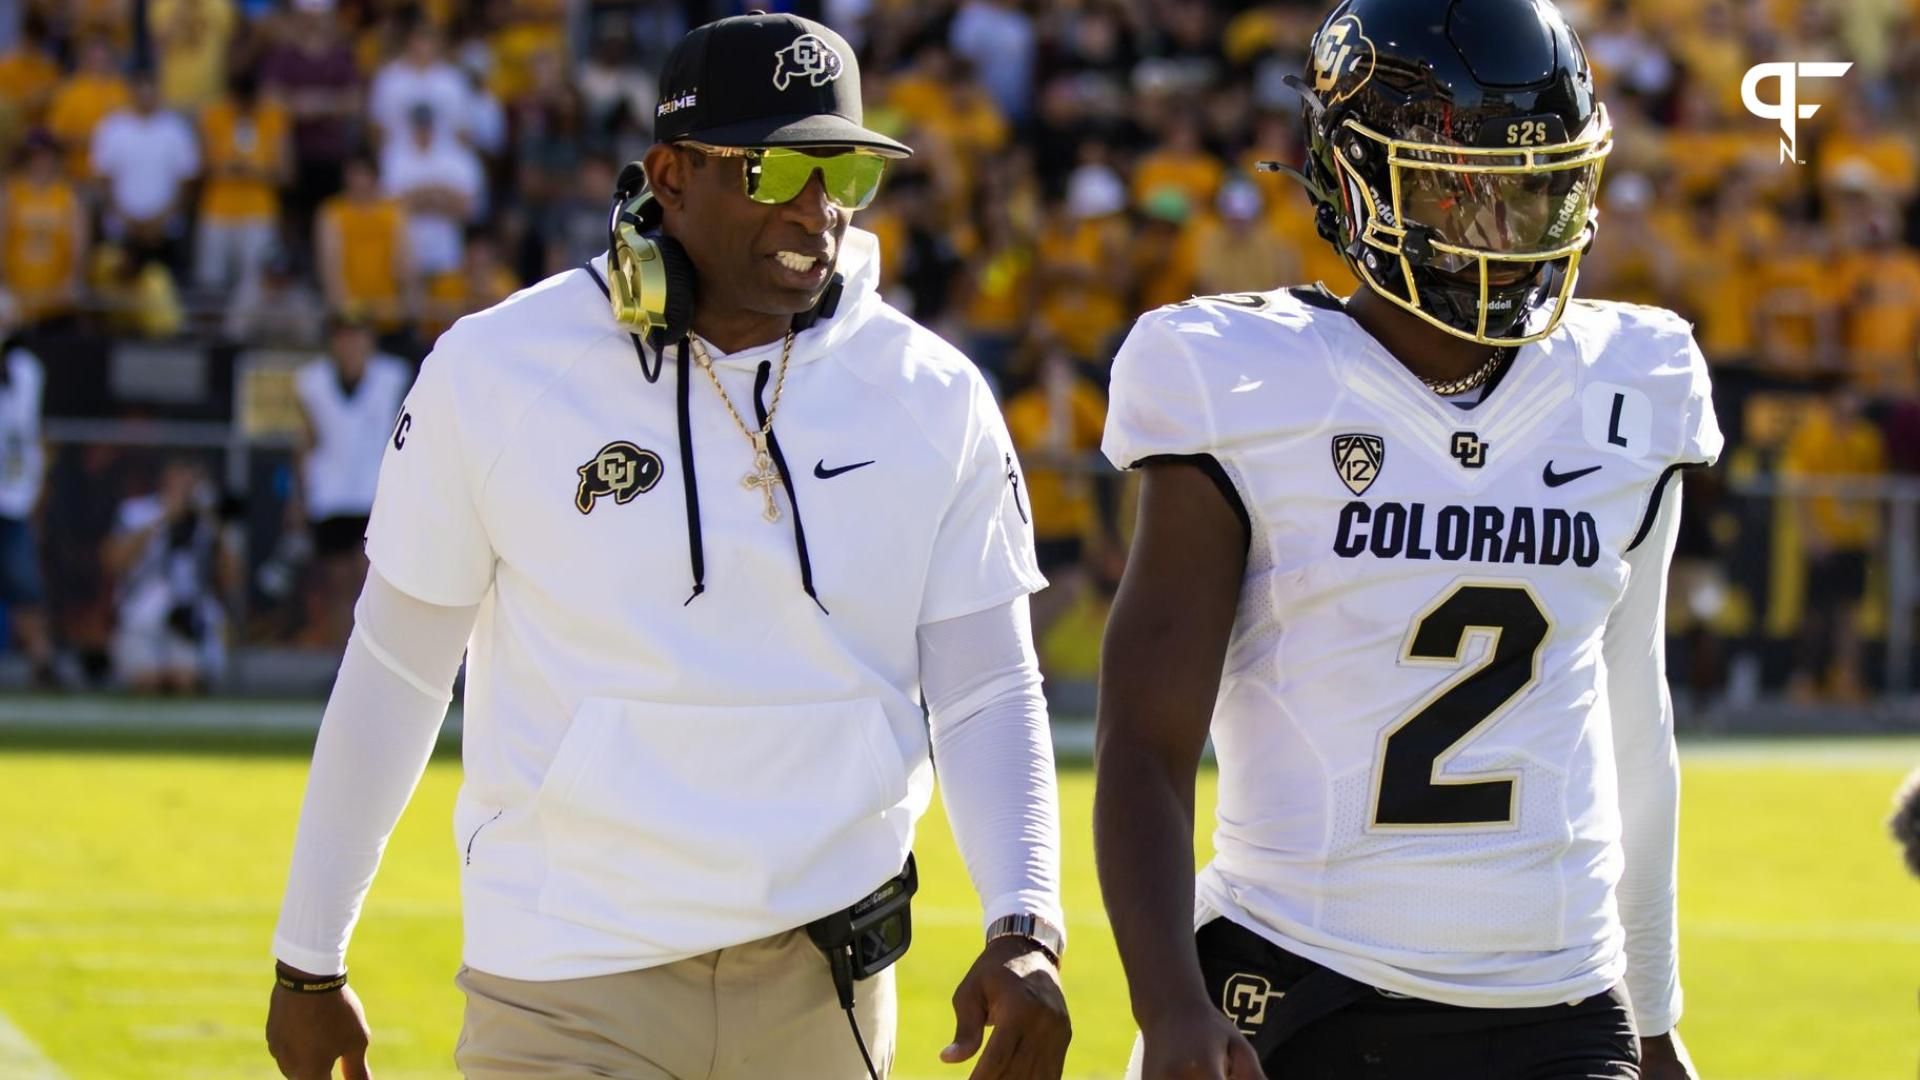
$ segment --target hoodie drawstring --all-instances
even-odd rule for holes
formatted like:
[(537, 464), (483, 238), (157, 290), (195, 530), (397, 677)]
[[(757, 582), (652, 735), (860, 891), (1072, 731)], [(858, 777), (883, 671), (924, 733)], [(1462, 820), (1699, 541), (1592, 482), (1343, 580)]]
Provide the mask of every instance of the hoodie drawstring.
[[(768, 427), (766, 437), (769, 454), (779, 474), (793, 514), (795, 542), (803, 589), (824, 614), (831, 614), (818, 597), (814, 586), (801, 512), (794, 486), (776, 434)], [(755, 417), (763, 428), (767, 427), (767, 413), (764, 401), (764, 392), (770, 379), (771, 361), (762, 361), (758, 367), (754, 390)]]
[[(687, 605), (704, 592), (704, 554), (691, 429), (689, 421), (689, 346), (686, 338), (681, 338), (677, 352), (677, 423), (680, 454), (685, 465), (683, 481), (688, 525), (688, 542), (693, 584), (692, 592), (683, 606)], [(654, 365), (649, 368), (645, 347), (637, 333), (628, 332), (643, 375), (649, 383), (657, 383), (665, 360), (665, 347), (658, 348)], [(611, 299), (610, 288), (590, 261), (583, 265), (602, 294)]]
[(704, 553), (691, 425), (689, 417), (690, 386), (689, 339), (682, 337), (677, 348), (677, 421), (680, 452), (685, 466), (683, 484), (686, 506), (689, 550), (693, 580), (693, 591), (683, 606), (689, 604), (704, 592)]

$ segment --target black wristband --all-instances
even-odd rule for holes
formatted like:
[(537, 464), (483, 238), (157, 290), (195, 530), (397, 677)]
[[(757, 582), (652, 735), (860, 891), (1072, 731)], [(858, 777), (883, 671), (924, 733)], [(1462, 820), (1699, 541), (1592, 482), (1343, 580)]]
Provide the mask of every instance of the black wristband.
[(311, 980), (305, 977), (297, 978), (290, 975), (284, 965), (276, 964), (275, 971), (276, 982), (278, 986), (291, 992), (303, 994), (318, 994), (335, 992), (347, 985), (348, 977), (344, 971), (337, 975), (318, 980)]

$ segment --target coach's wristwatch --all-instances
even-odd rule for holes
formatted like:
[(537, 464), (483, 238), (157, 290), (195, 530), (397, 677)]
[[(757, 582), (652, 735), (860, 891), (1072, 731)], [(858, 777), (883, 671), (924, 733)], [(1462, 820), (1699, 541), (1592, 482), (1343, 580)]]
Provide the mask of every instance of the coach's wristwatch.
[(1015, 936), (1024, 938), (1030, 941), (1046, 954), (1056, 967), (1060, 966), (1064, 951), (1064, 934), (1059, 928), (1036, 915), (1022, 914), (1003, 916), (993, 921), (987, 928), (986, 939), (988, 943), (1003, 937)]

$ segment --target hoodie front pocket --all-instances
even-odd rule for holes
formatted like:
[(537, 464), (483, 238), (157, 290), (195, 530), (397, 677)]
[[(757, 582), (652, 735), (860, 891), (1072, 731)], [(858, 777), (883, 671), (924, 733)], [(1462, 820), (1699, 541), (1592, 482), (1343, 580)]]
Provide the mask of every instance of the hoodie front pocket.
[(590, 697), (575, 715), (535, 802), (548, 862), (537, 905), (543, 913), (611, 933), (655, 942), (672, 951), (748, 939), (730, 936), (788, 910), (799, 912), (850, 887), (841, 877), (859, 878), (900, 858), (909, 775), (883, 710), (874, 699), (767, 706), (686, 705)]

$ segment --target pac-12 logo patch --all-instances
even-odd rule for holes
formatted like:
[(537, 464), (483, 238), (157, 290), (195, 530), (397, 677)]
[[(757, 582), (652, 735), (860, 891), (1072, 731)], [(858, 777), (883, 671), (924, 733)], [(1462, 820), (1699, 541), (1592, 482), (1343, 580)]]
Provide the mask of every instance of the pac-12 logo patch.
[(656, 454), (626, 441), (615, 441), (602, 448), (592, 460), (577, 469), (579, 479), (575, 502), (576, 507), (582, 515), (590, 514), (599, 498), (611, 497), (619, 504), (625, 504), (639, 494), (649, 491), (657, 484), (664, 472), (663, 460)]
[(806, 77), (812, 86), (818, 87), (839, 77), (843, 70), (843, 60), (828, 42), (814, 34), (805, 34), (777, 52), (773, 82), (778, 90), (785, 91), (793, 78)]
[(1332, 457), (1336, 473), (1355, 496), (1363, 495), (1378, 475), (1384, 460), (1384, 443), (1382, 438), (1372, 435), (1348, 433), (1334, 436), (1332, 440)]
[(1269, 1001), (1284, 997), (1284, 991), (1274, 991), (1269, 980), (1261, 976), (1245, 973), (1235, 973), (1229, 977), (1223, 987), (1221, 1005), (1226, 1016), (1234, 1021), (1239, 1031), (1244, 1035), (1253, 1036), (1265, 1022)]

